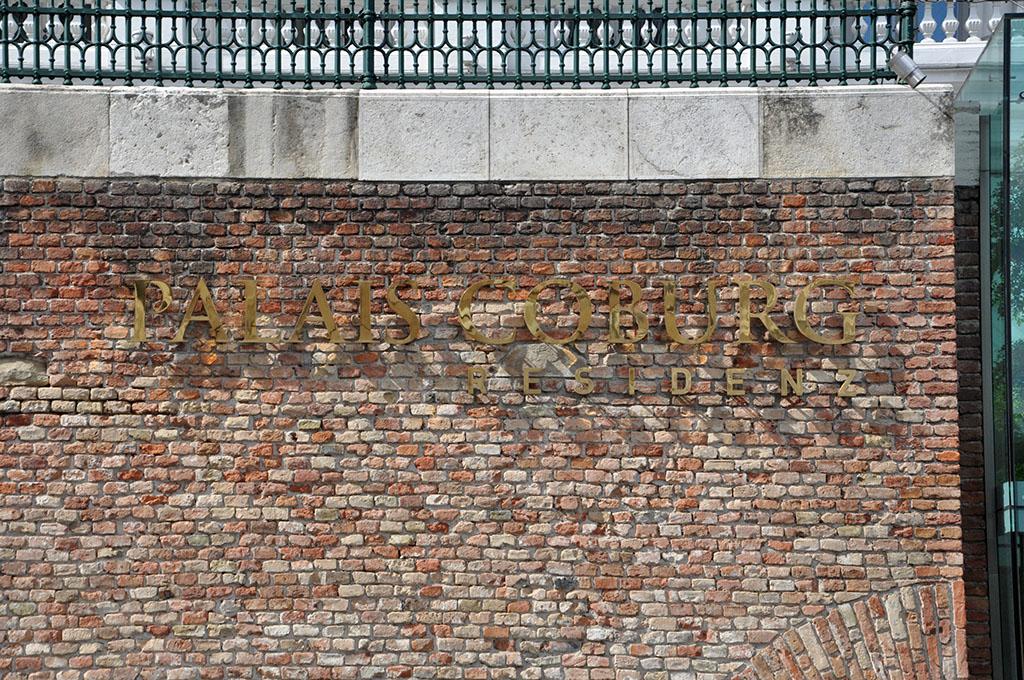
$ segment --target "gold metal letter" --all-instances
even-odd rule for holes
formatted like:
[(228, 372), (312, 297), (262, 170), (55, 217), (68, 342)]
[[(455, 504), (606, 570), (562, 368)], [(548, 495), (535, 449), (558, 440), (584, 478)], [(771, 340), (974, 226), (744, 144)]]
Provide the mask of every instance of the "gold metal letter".
[[(675, 396), (689, 394), (692, 384), (692, 372), (687, 368), (672, 367), (671, 372), (671, 394)], [(681, 373), (684, 377), (684, 383), (682, 387), (678, 383), (678, 378)]]
[(673, 342), (685, 345), (698, 345), (706, 342), (713, 336), (717, 323), (717, 283), (713, 281), (708, 281), (708, 295), (707, 308), (708, 323), (704, 332), (696, 338), (689, 338), (682, 335), (679, 330), (676, 315), (676, 293), (674, 281), (663, 281), (664, 292), (665, 326), (669, 339)]
[(146, 341), (146, 321), (145, 298), (145, 289), (150, 285), (156, 286), (160, 292), (161, 298), (154, 304), (153, 311), (157, 313), (162, 313), (168, 309), (172, 301), (171, 291), (167, 283), (157, 280), (144, 279), (133, 282), (134, 298), (134, 318), (132, 342), (140, 343)]
[(467, 387), (470, 397), (476, 393), (486, 393), (486, 377), (487, 371), (485, 366), (471, 365), (467, 371)]
[[(585, 290), (577, 284), (566, 279), (555, 278), (542, 281), (531, 290), (528, 296), (524, 312), (525, 323), (533, 337), (549, 344), (563, 345), (571, 343), (580, 338), (587, 330), (591, 321), (592, 311), (592, 304)], [(538, 299), (541, 292), (550, 287), (568, 287), (576, 298), (580, 309), (577, 327), (573, 333), (565, 338), (559, 339), (546, 334), (539, 326), (537, 321), (538, 307)]]
[[(777, 300), (777, 292), (775, 286), (767, 281), (756, 279), (738, 281), (739, 291), (739, 324), (738, 343), (751, 343), (756, 342), (751, 333), (751, 318), (755, 318), (761, 321), (771, 337), (782, 343), (794, 343), (795, 341), (787, 337), (769, 317), (769, 313), (775, 305)], [(751, 312), (750, 288), (757, 287), (764, 291), (766, 296), (766, 301), (763, 311), (756, 313)]]
[(405, 337), (397, 339), (387, 336), (388, 342), (393, 345), (403, 345), (411, 343), (419, 337), (421, 325), (418, 317), (410, 307), (399, 299), (397, 293), (398, 287), (407, 287), (414, 292), (419, 288), (415, 282), (411, 280), (399, 283), (393, 283), (386, 289), (386, 297), (389, 307), (409, 325), (409, 332)]
[(310, 309), (315, 300), (321, 321), (328, 332), (327, 342), (340, 344), (341, 340), (338, 329), (319, 279), (314, 279), (311, 288), (292, 333), (288, 340), (289, 343), (301, 342), (301, 333), (306, 323)]
[(628, 367), (628, 380), (627, 387), (629, 395), (636, 395), (635, 372), (635, 367)]
[(258, 285), (255, 278), (242, 279), (244, 287), (243, 337), (240, 343), (269, 343), (278, 342), (282, 340), (279, 336), (267, 337), (259, 335), (256, 328)]
[(726, 368), (726, 394), (729, 396), (741, 396), (745, 394), (745, 390), (743, 385), (743, 381), (745, 377), (746, 369), (742, 368)]
[[(641, 342), (645, 339), (648, 333), (649, 326), (647, 314), (638, 309), (641, 302), (642, 294), (640, 286), (632, 281), (617, 279), (609, 282), (608, 298), (609, 302), (609, 324), (608, 343), (623, 344)], [(621, 314), (623, 310), (620, 298), (620, 290), (622, 286), (629, 288), (631, 295), (631, 303), (624, 309), (631, 314), (636, 329), (630, 337), (624, 336), (621, 329)]]
[(541, 391), (538, 384), (532, 380), (534, 376), (530, 367), (524, 365), (523, 370), (523, 395), (533, 395), (540, 394)]
[(502, 288), (512, 291), (516, 288), (511, 279), (485, 279), (471, 284), (464, 292), (460, 298), (458, 305), (459, 322), (468, 338), (487, 344), (502, 345), (512, 343), (516, 334), (512, 330), (504, 336), (489, 338), (481, 334), (473, 325), (471, 307), (477, 293), (483, 288), (487, 287)]
[(371, 327), (371, 290), (369, 281), (358, 280), (359, 298), (359, 306), (358, 310), (359, 322), (359, 332), (356, 342), (369, 344), (374, 342)]
[(576, 394), (583, 395), (591, 394), (594, 390), (595, 384), (594, 380), (589, 377), (591, 369), (589, 366), (581, 366), (575, 373), (575, 379), (578, 383), (577, 387), (573, 390)]
[(789, 396), (791, 392), (796, 396), (803, 396), (805, 389), (803, 380), (804, 376), (803, 369), (799, 368), (796, 369), (796, 375), (795, 379), (788, 369), (782, 368), (780, 371), (780, 391), (782, 396)]
[[(170, 342), (175, 343), (181, 343), (185, 341), (185, 334), (189, 325), (193, 321), (205, 321), (209, 324), (211, 333), (217, 343), (226, 342), (225, 333), (210, 292), (203, 278), (200, 278), (198, 282), (194, 293), (186, 308), (185, 313), (177, 332)], [(195, 314), (201, 303), (205, 315), (200, 316)]]
[(825, 278), (808, 283), (797, 295), (794, 308), (794, 318), (796, 326), (800, 333), (813, 342), (826, 345), (839, 345), (851, 343), (856, 339), (856, 312), (839, 312), (843, 318), (843, 331), (842, 336), (838, 338), (821, 335), (812, 329), (807, 321), (808, 307), (808, 298), (815, 288), (840, 287), (847, 291), (850, 295), (854, 295), (854, 282), (847, 278)]
[(858, 396), (859, 392), (852, 382), (856, 377), (856, 371), (853, 369), (838, 369), (836, 372), (838, 378), (845, 380), (840, 387), (837, 396), (848, 398)]

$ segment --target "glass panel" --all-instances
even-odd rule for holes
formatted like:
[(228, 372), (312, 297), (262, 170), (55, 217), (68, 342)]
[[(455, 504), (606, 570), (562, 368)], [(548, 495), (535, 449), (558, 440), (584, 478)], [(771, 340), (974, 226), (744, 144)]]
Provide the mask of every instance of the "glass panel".
[(1020, 490), (1024, 488), (1024, 313), (1024, 101), (1017, 96), (1024, 87), (1024, 41), (1006, 40), (1007, 30), (1014, 37), (1024, 26), (1022, 18), (1007, 18), (992, 37), (959, 96), (959, 105), (979, 112), (981, 119), (983, 213), (982, 220), (982, 274), (989, 282), (983, 298), (983, 333), (987, 345), (983, 354), (986, 361), (986, 479), (994, 544), (990, 550), (990, 578), (994, 634), (998, 652), (995, 660), (997, 677), (1022, 680), (1020, 621), (1021, 548), (1024, 514), (1019, 510)]

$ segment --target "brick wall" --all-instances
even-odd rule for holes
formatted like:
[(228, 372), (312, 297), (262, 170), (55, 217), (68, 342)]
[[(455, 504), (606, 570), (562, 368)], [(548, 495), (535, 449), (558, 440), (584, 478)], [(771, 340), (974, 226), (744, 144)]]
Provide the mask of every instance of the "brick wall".
[(965, 582), (968, 660), (971, 678), (992, 678), (991, 639), (988, 593), (988, 567), (986, 538), (981, 359), (979, 227), (980, 221), (980, 195), (978, 187), (957, 186), (955, 212), (957, 284), (957, 359), (959, 386), (958, 394), (961, 461), (961, 495), (963, 507), (963, 545), (964, 559), (969, 568), (965, 570)]
[[(0, 203), (0, 618), (0, 672), (5, 678), (236, 677), (654, 678), (807, 677), (967, 677), (960, 496), (973, 488), (960, 475), (953, 191), (950, 180), (444, 184), (6, 179)], [(580, 341), (563, 347), (538, 343), (521, 320), (527, 290), (552, 276), (578, 282), (594, 303), (593, 323)], [(257, 346), (237, 343), (244, 318), (242, 277), (258, 279), (260, 333), (292, 329), (315, 278), (321, 280), (344, 342)], [(839, 312), (857, 310), (858, 341), (833, 347), (809, 342), (793, 325), (794, 296), (810, 279), (856, 276), (855, 294), (816, 292), (809, 321), (822, 334), (842, 332)], [(782, 304), (770, 317), (794, 343), (769, 339), (757, 320), (754, 343), (736, 343), (737, 280), (753, 276), (775, 284)], [(639, 283), (652, 332), (643, 343), (609, 345), (607, 281), (615, 277)], [(696, 336), (706, 324), (706, 283), (721, 282), (718, 327), (710, 341), (691, 348), (665, 342), (662, 279), (676, 281), (682, 332)], [(508, 276), (516, 290), (483, 290), (472, 320), (489, 335), (512, 330), (518, 341), (498, 348), (467, 339), (458, 323), (457, 300), (474, 280)], [(191, 323), (184, 344), (169, 344), (200, 276), (209, 286), (230, 340), (215, 346), (203, 321)], [(157, 287), (148, 287), (147, 343), (132, 344), (132, 282), (145, 277), (168, 281), (174, 302), (157, 314)], [(384, 301), (385, 284), (412, 279), (418, 287), (397, 290), (423, 324), (418, 340), (387, 345), (410, 328)], [(541, 326), (554, 335), (576, 325), (574, 304), (541, 295)], [(373, 343), (356, 343), (360, 278), (370, 282)], [(780, 395), (781, 369), (806, 374), (804, 395)], [(671, 394), (671, 368), (691, 369), (691, 392)], [(471, 366), (488, 371), (483, 394), (466, 390)], [(524, 394), (523, 366), (535, 369), (540, 394)], [(727, 394), (727, 377), (743, 367), (741, 394)], [(854, 396), (840, 396), (843, 370), (854, 370)], [(323, 341), (323, 323), (312, 318), (308, 334)], [(589, 365), (590, 395), (575, 377)]]

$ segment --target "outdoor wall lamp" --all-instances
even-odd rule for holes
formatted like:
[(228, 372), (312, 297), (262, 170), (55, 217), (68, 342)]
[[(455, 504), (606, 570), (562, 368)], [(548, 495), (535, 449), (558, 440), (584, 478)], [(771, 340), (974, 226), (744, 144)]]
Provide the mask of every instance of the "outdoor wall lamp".
[(895, 51), (888, 62), (888, 66), (896, 75), (898, 80), (908, 85), (912, 88), (916, 88), (926, 77), (914, 60), (907, 54), (900, 51)]

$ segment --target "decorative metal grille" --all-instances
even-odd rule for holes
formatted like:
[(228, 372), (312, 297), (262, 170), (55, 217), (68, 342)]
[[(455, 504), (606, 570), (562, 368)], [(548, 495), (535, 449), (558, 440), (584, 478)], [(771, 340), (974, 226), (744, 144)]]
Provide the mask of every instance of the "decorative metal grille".
[(879, 82), (893, 77), (885, 64), (894, 49), (912, 50), (915, 3), (902, 0), (867, 2), (852, 0), (614, 0), (360, 0), (143, 0), (0, 0), (0, 81), (44, 81), (172, 85), (325, 86), (361, 85), (490, 87), (643, 85), (759, 83)]

